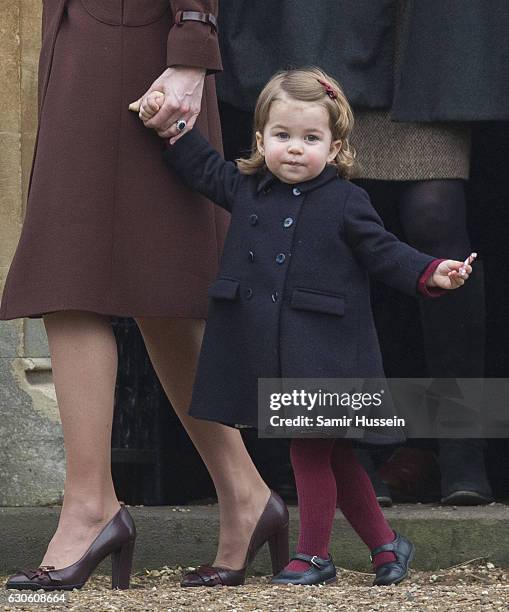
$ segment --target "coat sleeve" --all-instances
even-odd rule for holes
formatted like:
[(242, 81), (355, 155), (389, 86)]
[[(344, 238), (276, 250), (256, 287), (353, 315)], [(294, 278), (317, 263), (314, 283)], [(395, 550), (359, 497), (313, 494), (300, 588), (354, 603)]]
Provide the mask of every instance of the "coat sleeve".
[[(174, 23), (169, 33), (167, 44), (167, 66), (179, 65), (206, 68), (208, 75), (222, 70), (222, 66), (219, 47), (217, 31), (211, 24), (198, 21), (187, 20), (180, 23)], [(217, 19), (218, 9), (218, 0), (170, 0), (174, 20), (179, 11), (192, 11), (205, 14), (210, 14)]]
[(358, 260), (371, 276), (398, 290), (410, 295), (418, 295), (418, 283), (425, 270), (436, 259), (425, 254), (402, 242), (393, 234), (386, 230), (379, 216), (373, 207), (366, 192), (356, 186), (351, 192), (345, 204), (343, 220), (343, 231), (347, 242)]
[(242, 175), (233, 162), (225, 161), (221, 156), (200, 133), (196, 127), (185, 134), (173, 145), (168, 146), (164, 153), (164, 159), (177, 173), (184, 182), (192, 189), (201, 193), (218, 205), (230, 212), (232, 208), (236, 189)]

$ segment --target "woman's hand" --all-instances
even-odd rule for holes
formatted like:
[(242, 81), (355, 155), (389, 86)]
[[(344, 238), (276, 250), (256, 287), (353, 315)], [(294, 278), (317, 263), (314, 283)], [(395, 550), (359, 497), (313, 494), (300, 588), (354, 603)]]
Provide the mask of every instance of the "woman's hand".
[[(137, 111), (145, 126), (154, 129), (161, 138), (169, 138), (171, 144), (192, 128), (200, 111), (206, 69), (202, 68), (179, 66), (175, 66), (166, 69), (153, 83), (144, 95), (129, 106), (130, 110)], [(182, 132), (177, 131), (176, 122), (182, 119), (186, 121), (186, 127)], [(159, 96), (156, 92), (162, 93), (164, 96)]]
[(456, 289), (465, 283), (472, 271), (472, 268), (470, 264), (461, 261), (451, 260), (445, 260), (439, 264), (433, 274), (426, 283), (428, 287), (436, 287), (447, 290), (452, 289)]

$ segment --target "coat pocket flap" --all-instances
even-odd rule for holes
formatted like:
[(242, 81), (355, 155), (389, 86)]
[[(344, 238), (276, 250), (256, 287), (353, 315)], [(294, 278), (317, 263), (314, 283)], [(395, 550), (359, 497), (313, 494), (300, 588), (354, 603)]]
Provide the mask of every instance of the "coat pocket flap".
[(221, 299), (227, 299), (232, 300), (236, 298), (238, 294), (240, 282), (236, 280), (230, 279), (220, 278), (215, 281), (210, 287), (207, 294), (211, 297)]
[(89, 14), (97, 20), (105, 24), (118, 26), (122, 25), (127, 26), (141, 26), (148, 25), (155, 22), (171, 9), (169, 0), (131, 0), (128, 2), (116, 2), (101, 0), (81, 0), (82, 5)]
[(295, 289), (292, 294), (290, 305), (292, 308), (312, 311), (341, 316), (345, 314), (345, 298), (342, 296), (323, 293), (317, 291), (304, 289)]

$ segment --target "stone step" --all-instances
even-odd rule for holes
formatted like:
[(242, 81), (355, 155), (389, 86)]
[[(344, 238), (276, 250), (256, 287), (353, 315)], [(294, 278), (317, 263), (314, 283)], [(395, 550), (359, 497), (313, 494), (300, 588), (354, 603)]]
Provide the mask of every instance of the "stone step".
[[(498, 566), (509, 567), (509, 504), (495, 503), (484, 507), (443, 507), (431, 504), (401, 504), (383, 510), (385, 515), (394, 529), (405, 535), (415, 543), (417, 551), (413, 565), (414, 569), (431, 570), (442, 569), (476, 558), (485, 557)], [(141, 506), (128, 507), (136, 523), (138, 533), (135, 556), (135, 570), (153, 569), (168, 565), (192, 566), (213, 561), (216, 546), (219, 522), (218, 505), (198, 506), (181, 507), (159, 506), (155, 507)], [(36, 567), (40, 562), (48, 542), (56, 526), (60, 507), (1, 507), (0, 512), (0, 575), (10, 573), (19, 567)], [(369, 552), (338, 510), (335, 517), (330, 552), (338, 566), (361, 571), (370, 571)], [(270, 573), (269, 551), (264, 549), (257, 557), (251, 571), (255, 573)], [(298, 532), (298, 513), (296, 507), (290, 507), (291, 523), (291, 550), (294, 550)], [(109, 559), (103, 563), (104, 572), (109, 572)]]

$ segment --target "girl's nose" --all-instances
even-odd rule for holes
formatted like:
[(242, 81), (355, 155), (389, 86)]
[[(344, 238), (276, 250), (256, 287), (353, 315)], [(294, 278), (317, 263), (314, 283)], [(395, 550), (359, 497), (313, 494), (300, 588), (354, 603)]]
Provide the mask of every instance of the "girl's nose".
[(290, 142), (288, 146), (288, 152), (291, 153), (301, 153), (302, 151), (302, 144), (298, 141), (294, 140)]

